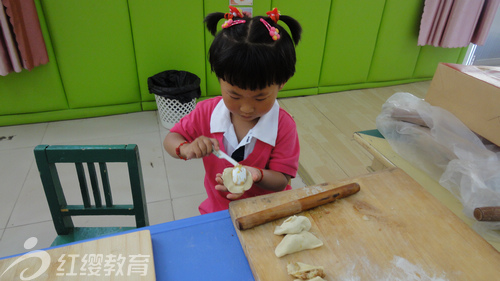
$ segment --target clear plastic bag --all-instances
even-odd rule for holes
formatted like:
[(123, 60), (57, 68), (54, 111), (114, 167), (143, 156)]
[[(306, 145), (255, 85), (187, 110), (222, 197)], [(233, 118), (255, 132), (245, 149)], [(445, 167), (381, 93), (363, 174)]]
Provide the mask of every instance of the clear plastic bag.
[[(476, 135), (451, 113), (439, 107), (433, 106), (421, 99), (409, 93), (399, 93), (395, 94), (388, 99), (382, 107), (382, 111), (376, 120), (377, 128), (397, 153), (415, 166), (427, 173), (457, 197), (464, 206), (464, 213), (469, 217), (474, 218), (473, 214), (474, 208), (489, 206), (500, 206), (500, 153), (497, 147)], [(500, 229), (500, 222), (477, 222), (475, 226), (476, 231), (481, 232)], [(500, 241), (500, 233), (489, 231), (488, 235), (493, 235)]]

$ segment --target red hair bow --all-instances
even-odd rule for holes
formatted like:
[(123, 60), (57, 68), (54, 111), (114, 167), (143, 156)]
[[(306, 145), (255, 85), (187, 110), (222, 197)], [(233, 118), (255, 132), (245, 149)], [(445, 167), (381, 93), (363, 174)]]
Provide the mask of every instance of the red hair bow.
[(272, 20), (276, 23), (277, 23), (279, 19), (280, 13), (277, 8), (274, 8), (274, 9), (268, 12), (265, 13), (272, 19), (270, 20)]
[(243, 14), (241, 9), (236, 8), (232, 6), (229, 6), (230, 12), (225, 14), (225, 19), (232, 19), (234, 17), (243, 18)]

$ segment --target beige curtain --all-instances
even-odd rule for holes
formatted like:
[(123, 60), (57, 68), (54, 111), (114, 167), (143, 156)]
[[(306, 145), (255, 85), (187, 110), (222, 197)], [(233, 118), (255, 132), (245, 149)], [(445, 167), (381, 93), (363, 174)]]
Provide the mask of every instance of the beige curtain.
[(479, 45), (483, 45), (486, 39), (496, 12), (500, 4), (500, 0), (425, 0), (425, 4), (420, 26), (418, 41), (418, 46), (429, 45), (451, 48), (460, 47), (465, 47), (472, 43)]
[(0, 75), (4, 76), (12, 72), (19, 72), (23, 69), (31, 70), (35, 67), (48, 62), (48, 57), (46, 48), (40, 26), (35, 4), (33, 0), (1, 0), (0, 11)]

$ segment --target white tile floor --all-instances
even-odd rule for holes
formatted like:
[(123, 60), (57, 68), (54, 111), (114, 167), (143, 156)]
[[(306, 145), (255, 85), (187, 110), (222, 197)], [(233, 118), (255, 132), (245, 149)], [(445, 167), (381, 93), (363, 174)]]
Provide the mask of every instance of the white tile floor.
[[(174, 159), (165, 152), (162, 146), (163, 139), (168, 132), (158, 120), (156, 111), (148, 111), (121, 115), (75, 120), (14, 126), (0, 127), (0, 257), (26, 252), (24, 242), (31, 237), (36, 237), (39, 241), (33, 250), (49, 247), (56, 235), (34, 159), (33, 150), (37, 144), (137, 144), (139, 148), (149, 213), (150, 224), (157, 224), (199, 215), (198, 206), (206, 197), (203, 185), (204, 170), (201, 160), (185, 161)], [(100, 218), (97, 223), (107, 225), (125, 223), (133, 226), (132, 220), (119, 220), (115, 218)], [(302, 179), (298, 177), (291, 182), (294, 188), (304, 186)], [(83, 219), (74, 223), (90, 224), (89, 220)], [(109, 176), (114, 177), (111, 170)], [(117, 195), (113, 193), (116, 202)], [(111, 177), (112, 187), (114, 181)]]

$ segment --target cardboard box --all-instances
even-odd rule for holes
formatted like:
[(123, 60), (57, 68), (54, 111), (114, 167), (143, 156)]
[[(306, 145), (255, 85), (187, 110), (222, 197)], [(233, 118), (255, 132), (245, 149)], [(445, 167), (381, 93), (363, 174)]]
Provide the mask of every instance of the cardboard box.
[(460, 65), (461, 64), (440, 63), (437, 69), (425, 98), (431, 105), (438, 106), (452, 113), (474, 132), (499, 146), (500, 146), (500, 67)]

